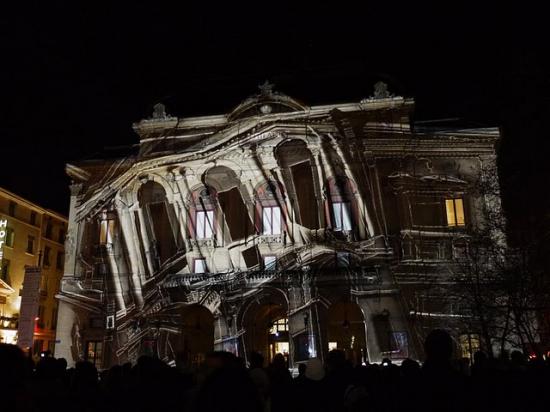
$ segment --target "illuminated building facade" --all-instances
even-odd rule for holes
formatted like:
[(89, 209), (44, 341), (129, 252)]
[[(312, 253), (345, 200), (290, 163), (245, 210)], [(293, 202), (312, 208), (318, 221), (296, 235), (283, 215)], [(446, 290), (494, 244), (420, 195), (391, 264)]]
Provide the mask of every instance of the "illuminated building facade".
[[(438, 298), (422, 292), (425, 283), (437, 283), (443, 263), (452, 260), (456, 245), (478, 217), (475, 206), (483, 200), (468, 193), (470, 187), (485, 166), (494, 164), (498, 129), (438, 129), (410, 125), (414, 100), (390, 95), (384, 84), (378, 83), (374, 95), (359, 102), (309, 107), (272, 89), (268, 83), (228, 114), (180, 119), (166, 114), (163, 104), (156, 105), (152, 117), (133, 125), (140, 140), (134, 153), (114, 159), (89, 160), (67, 165), (67, 172), (72, 179), (65, 271), (61, 286), (57, 354), (70, 360), (87, 359), (101, 367), (134, 360), (141, 354), (153, 354), (168, 362), (200, 363), (208, 350), (228, 350), (245, 357), (250, 350), (258, 350), (269, 359), (277, 352), (286, 353), (291, 365), (314, 356), (324, 358), (329, 349), (340, 348), (355, 362), (379, 361), (383, 358), (417, 357), (425, 329), (419, 318), (450, 325), (457, 311)], [(465, 332), (456, 327), (456, 337)]]
[(6, 190), (0, 188), (0, 252), (1, 256), (0, 281), (0, 343), (17, 343), (21, 298), (26, 266), (39, 267), (41, 274), (38, 301), (38, 310), (35, 320), (33, 342), (33, 353), (48, 350), (53, 351), (55, 343), (55, 332), (57, 317), (57, 302), (55, 298), (63, 274), (65, 233), (67, 228), (67, 219), (53, 211), (45, 209)]

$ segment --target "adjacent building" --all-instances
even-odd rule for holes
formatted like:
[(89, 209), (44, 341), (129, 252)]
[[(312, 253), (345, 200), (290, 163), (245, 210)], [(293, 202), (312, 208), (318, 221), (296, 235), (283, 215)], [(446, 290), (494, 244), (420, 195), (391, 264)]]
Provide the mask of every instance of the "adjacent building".
[(315, 356), (323, 358), (331, 348), (341, 348), (354, 363), (421, 356), (421, 342), (428, 329), (441, 324), (451, 330), (458, 345), (471, 351), (478, 339), (463, 322), (460, 308), (436, 286), (450, 282), (445, 266), (461, 253), (469, 228), (481, 220), (477, 209), (486, 199), (470, 190), (482, 172), (495, 164), (496, 128), (437, 127), (412, 123), (414, 100), (391, 95), (383, 83), (376, 84), (374, 95), (359, 102), (310, 106), (275, 91), (267, 83), (228, 114), (187, 118), (170, 117), (161, 103), (155, 106), (152, 117), (134, 125), (140, 144), (123, 156), (67, 164), (67, 172), (72, 181), (64, 276), (61, 283), (56, 354), (73, 362), (85, 358), (100, 367), (135, 360), (140, 354), (152, 354), (170, 363), (199, 364), (210, 349), (227, 350), (246, 357), (250, 350), (260, 351), (269, 359), (276, 353), (285, 353), (291, 365)]
[(49, 350), (53, 352), (55, 343), (55, 333), (57, 318), (57, 302), (55, 297), (63, 274), (65, 233), (67, 229), (67, 219), (61, 215), (38, 205), (0, 187), (0, 252), (1, 256), (0, 281), (0, 343), (17, 343), (22, 295), (26, 267), (39, 268), (41, 277), (39, 287), (37, 311), (35, 319), (32, 349), (34, 354)]

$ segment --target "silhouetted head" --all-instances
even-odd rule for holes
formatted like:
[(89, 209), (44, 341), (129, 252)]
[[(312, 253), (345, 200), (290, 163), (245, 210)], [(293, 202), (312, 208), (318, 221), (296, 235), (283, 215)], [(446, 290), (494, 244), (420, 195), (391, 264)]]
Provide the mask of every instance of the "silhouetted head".
[(343, 369), (346, 365), (345, 353), (340, 350), (334, 349), (329, 352), (326, 362), (327, 370), (331, 372)]
[(264, 363), (264, 358), (260, 353), (253, 351), (254, 352), (250, 352), (249, 359), (250, 363), (250, 367), (251, 369), (256, 368), (262, 368)]
[(445, 330), (439, 329), (435, 329), (430, 332), (426, 338), (424, 345), (424, 348), (427, 362), (440, 363), (447, 363), (449, 362), (453, 352), (453, 341), (449, 334)]
[(408, 377), (412, 377), (417, 376), (420, 370), (420, 366), (418, 362), (414, 360), (407, 358), (402, 362), (401, 366), (401, 370), (403, 374), (403, 376)]
[(280, 353), (277, 353), (274, 357), (272, 362), (272, 366), (276, 368), (281, 368), (285, 369), (287, 368), (285, 356)]

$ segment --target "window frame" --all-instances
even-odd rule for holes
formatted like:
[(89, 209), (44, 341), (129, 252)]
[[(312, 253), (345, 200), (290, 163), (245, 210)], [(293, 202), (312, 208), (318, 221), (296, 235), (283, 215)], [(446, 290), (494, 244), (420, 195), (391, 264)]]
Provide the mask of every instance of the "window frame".
[[(27, 239), (26, 253), (33, 255), (35, 254), (35, 236), (29, 235), (28, 234)], [(29, 246), (32, 245), (31, 249), (29, 251)]]
[[(263, 236), (278, 236), (282, 234), (282, 213), (281, 208), (277, 205), (267, 206), (262, 206), (262, 212), (261, 216), (262, 230), (261, 232)], [(269, 211), (268, 219), (266, 219), (266, 211)], [(275, 224), (276, 220), (275, 215), (277, 215), (278, 223), (277, 225)], [(278, 211), (275, 213), (273, 212)]]
[[(262, 256), (262, 260), (263, 270), (266, 271), (273, 271), (277, 270), (277, 256), (275, 255), (264, 255)], [(269, 264), (265, 261), (267, 260), (271, 260)]]
[(195, 212), (195, 231), (194, 235), (196, 240), (206, 240), (214, 238), (215, 230), (215, 214), (213, 209), (199, 210), (197, 209)]
[[(333, 220), (333, 231), (349, 232), (353, 231), (353, 222), (352, 213), (351, 202), (347, 201), (331, 201), (331, 209)], [(338, 215), (340, 219), (337, 219), (337, 210), (339, 210)]]
[[(446, 220), (446, 226), (454, 228), (462, 228), (466, 226), (466, 220), (464, 204), (464, 197), (454, 197), (452, 198), (445, 198), (444, 200)], [(459, 217), (462, 217), (461, 222), (459, 222)], [(460, 206), (456, 207), (458, 203)], [(457, 212), (460, 210), (460, 214)]]
[[(201, 274), (208, 273), (208, 267), (205, 258), (193, 258), (193, 264), (192, 269), (193, 267), (193, 273), (197, 274)], [(199, 262), (203, 262), (202, 265), (202, 271), (198, 272), (197, 269), (197, 263)]]

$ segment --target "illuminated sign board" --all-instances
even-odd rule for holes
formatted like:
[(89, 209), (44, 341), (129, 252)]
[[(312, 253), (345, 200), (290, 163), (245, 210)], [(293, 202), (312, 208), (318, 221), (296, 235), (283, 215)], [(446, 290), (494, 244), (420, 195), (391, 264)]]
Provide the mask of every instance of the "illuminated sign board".
[(7, 231), (7, 223), (8, 223), (7, 219), (0, 219), (0, 268), (1, 270), (3, 259), (3, 247), (6, 239)]

